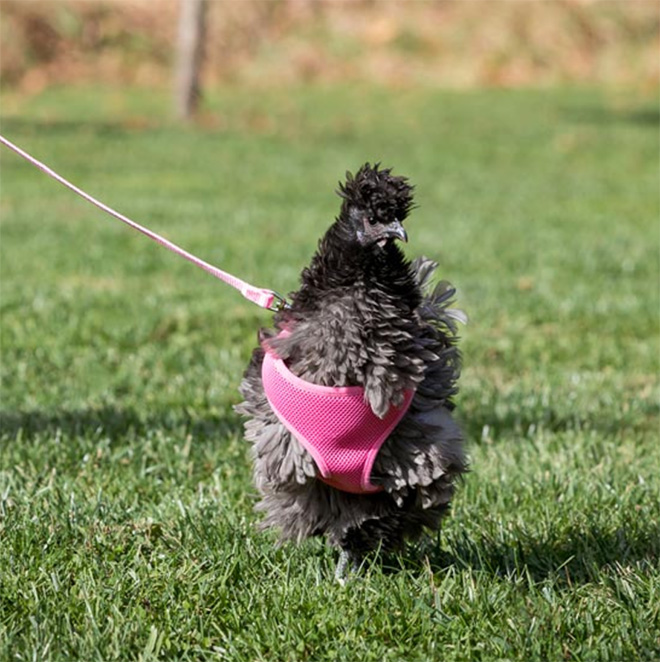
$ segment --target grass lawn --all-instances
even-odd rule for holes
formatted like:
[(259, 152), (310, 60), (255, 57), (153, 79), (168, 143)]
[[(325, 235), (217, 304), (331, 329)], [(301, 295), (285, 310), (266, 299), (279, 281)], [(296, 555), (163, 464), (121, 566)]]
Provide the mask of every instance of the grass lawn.
[(441, 92), (348, 88), (311, 88), (282, 92), (228, 90), (209, 99), (202, 126), (179, 130), (166, 117), (167, 97), (160, 93), (85, 88), (52, 90), (27, 100), (4, 94), (2, 133), (93, 194), (220, 267), (259, 285), (289, 292), (340, 204), (332, 192), (345, 170), (379, 159), (416, 183), (419, 206), (408, 223), (410, 257), (424, 253), (440, 261), (442, 276), (454, 282), (471, 321), (463, 333), (464, 371), (458, 409), (470, 442), (471, 468), (441, 535), (409, 549), (394, 568), (375, 563), (344, 589), (331, 579), (336, 556), (319, 541), (277, 548), (274, 533), (258, 531), (248, 453), (232, 404), (258, 328), (271, 317), (225, 286), (83, 202), (3, 148), (0, 152), (2, 171), (0, 278), (2, 362), (0, 461), (0, 660), (143, 660), (322, 661), (659, 660), (660, 654), (660, 448), (658, 432), (659, 288), (658, 110), (652, 97), (594, 90)]

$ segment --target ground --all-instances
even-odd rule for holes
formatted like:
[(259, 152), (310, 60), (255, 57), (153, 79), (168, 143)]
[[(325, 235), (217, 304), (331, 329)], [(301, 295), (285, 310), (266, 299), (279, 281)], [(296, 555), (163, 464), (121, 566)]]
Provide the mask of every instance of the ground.
[(2, 133), (99, 198), (209, 261), (260, 286), (289, 292), (339, 205), (333, 190), (345, 171), (377, 159), (415, 182), (419, 207), (408, 222), (410, 257), (423, 253), (439, 261), (441, 276), (454, 282), (471, 324), (463, 331), (464, 373), (456, 406), (469, 441), (472, 471), (461, 486), (443, 532), (383, 566), (375, 561), (345, 588), (331, 580), (336, 556), (319, 541), (276, 547), (273, 533), (258, 532), (248, 454), (232, 404), (259, 327), (271, 317), (219, 282), (83, 202), (3, 148), (0, 269), (2, 365), (0, 467), (0, 660), (217, 659), (243, 661), (657, 660), (660, 656), (660, 447), (658, 443), (658, 110), (651, 96), (624, 90), (484, 91), (454, 92), (318, 87), (287, 91), (225, 89), (208, 97), (201, 127), (180, 130), (168, 121), (166, 93), (85, 88), (53, 89), (28, 100), (4, 93)]

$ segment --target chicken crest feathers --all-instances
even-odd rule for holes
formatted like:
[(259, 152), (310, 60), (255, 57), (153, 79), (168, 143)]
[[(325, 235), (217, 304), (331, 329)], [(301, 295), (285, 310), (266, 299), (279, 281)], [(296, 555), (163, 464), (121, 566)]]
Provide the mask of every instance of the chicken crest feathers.
[(364, 206), (368, 204), (377, 209), (381, 210), (383, 216), (391, 215), (402, 221), (409, 215), (414, 203), (413, 196), (414, 186), (411, 185), (406, 177), (393, 175), (390, 168), (381, 169), (379, 162), (373, 166), (369, 163), (365, 163), (354, 176), (347, 170), (345, 183), (339, 182), (337, 193), (342, 199), (341, 215), (346, 214), (348, 209), (351, 205)]

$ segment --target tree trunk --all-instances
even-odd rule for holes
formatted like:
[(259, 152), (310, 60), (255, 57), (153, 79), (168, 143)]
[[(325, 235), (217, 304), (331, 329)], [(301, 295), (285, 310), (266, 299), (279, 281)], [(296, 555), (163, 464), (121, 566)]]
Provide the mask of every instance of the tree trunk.
[(180, 11), (178, 29), (178, 41), (175, 80), (175, 112), (178, 119), (183, 120), (190, 120), (197, 109), (201, 93), (200, 86), (200, 71), (203, 58), (206, 10), (207, 0), (180, 0)]

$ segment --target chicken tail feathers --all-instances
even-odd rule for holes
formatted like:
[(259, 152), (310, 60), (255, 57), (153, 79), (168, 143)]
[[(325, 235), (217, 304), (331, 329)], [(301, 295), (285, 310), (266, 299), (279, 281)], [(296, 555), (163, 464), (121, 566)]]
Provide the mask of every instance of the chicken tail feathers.
[(432, 282), (438, 263), (426, 257), (422, 256), (414, 260), (411, 265), (414, 276), (423, 294), (423, 298), (418, 310), (422, 318), (427, 322), (444, 330), (449, 331), (449, 335), (455, 336), (458, 330), (457, 323), (468, 324), (468, 317), (464, 311), (453, 307), (456, 290), (448, 281), (442, 280), (433, 287)]

